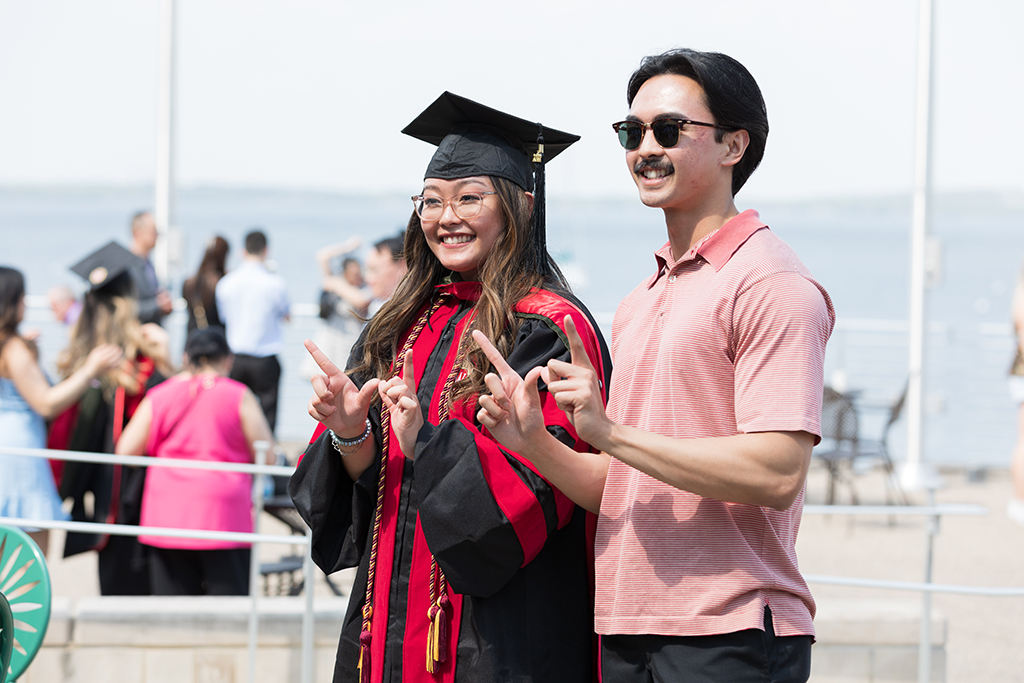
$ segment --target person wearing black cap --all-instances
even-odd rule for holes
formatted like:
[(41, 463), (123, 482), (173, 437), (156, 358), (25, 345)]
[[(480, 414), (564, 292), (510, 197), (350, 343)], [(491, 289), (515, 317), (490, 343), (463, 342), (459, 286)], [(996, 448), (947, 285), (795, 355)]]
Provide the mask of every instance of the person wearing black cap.
[[(73, 407), (61, 415), (51, 430), (50, 448), (113, 453), (117, 440), (149, 388), (172, 374), (165, 330), (154, 323), (142, 324), (138, 318), (133, 273), (138, 267), (140, 259), (116, 242), (108, 243), (70, 268), (91, 285), (84, 297), (82, 311), (72, 331), (70, 345), (58, 356), (57, 368), (62, 377), (71, 376), (84, 362), (93, 347), (107, 343), (118, 345), (127, 361), (103, 375), (97, 387), (91, 387)], [(60, 479), (60, 497), (72, 499), (72, 520), (108, 523), (137, 524), (145, 469), (68, 461)], [(76, 533), (66, 535), (64, 554), (69, 556), (90, 550), (98, 550), (100, 588), (102, 595), (149, 594), (148, 553), (134, 537)], [(94, 501), (90, 512), (87, 499), (91, 496)]]
[[(594, 680), (588, 522), (594, 521), (514, 453), (500, 447), (473, 417), (489, 364), (469, 332), (478, 329), (493, 339), (520, 372), (556, 358), (569, 359), (563, 320), (571, 316), (595, 367), (610, 371), (606, 349), (592, 318), (573, 296), (544, 245), (543, 164), (579, 138), (504, 114), (446, 92), (402, 132), (437, 145), (407, 229), (404, 252), (409, 271), (388, 303), (373, 317), (349, 361), (349, 375), (344, 374), (309, 341), (307, 347), (325, 374), (314, 378), (310, 414), (321, 422), (289, 486), (296, 508), (313, 530), (313, 558), (326, 573), (357, 565), (358, 570), (338, 649), (334, 681), (520, 681), (581, 682)], [(587, 449), (562, 411), (549, 402), (543, 417), (552, 435), (571, 448)]]

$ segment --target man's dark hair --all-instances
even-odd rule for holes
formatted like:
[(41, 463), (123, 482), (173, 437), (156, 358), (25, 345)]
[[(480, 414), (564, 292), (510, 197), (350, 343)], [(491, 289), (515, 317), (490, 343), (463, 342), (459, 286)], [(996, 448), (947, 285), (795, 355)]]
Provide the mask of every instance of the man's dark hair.
[(390, 251), (391, 256), (394, 261), (400, 261), (404, 258), (405, 232), (404, 230), (395, 236), (383, 239), (374, 244), (374, 248), (380, 251), (386, 248)]
[(258, 255), (266, 249), (268, 244), (266, 236), (261, 230), (254, 230), (245, 235), (245, 249), (248, 254), (253, 255)]
[[(746, 130), (751, 140), (741, 160), (733, 167), (732, 195), (738, 192), (762, 160), (769, 129), (765, 104), (758, 85), (747, 69), (735, 59), (721, 53), (703, 52), (687, 49), (675, 49), (661, 54), (645, 57), (630, 78), (627, 89), (627, 101), (630, 106), (642, 85), (652, 77), (669, 74), (691, 78), (701, 86), (704, 92), (706, 105), (714, 118), (713, 122), (725, 127)], [(716, 141), (721, 142), (727, 131), (715, 129)]]

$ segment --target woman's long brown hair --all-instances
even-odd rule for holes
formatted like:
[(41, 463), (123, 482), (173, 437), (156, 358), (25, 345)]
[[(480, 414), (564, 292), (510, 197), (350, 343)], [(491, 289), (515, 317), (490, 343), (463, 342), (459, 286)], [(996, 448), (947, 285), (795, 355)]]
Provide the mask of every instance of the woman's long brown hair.
[[(171, 366), (160, 347), (150, 342), (145, 336), (138, 318), (136, 302), (132, 296), (119, 294), (115, 295), (99, 294), (90, 291), (85, 294), (82, 311), (72, 330), (70, 345), (58, 356), (57, 370), (63, 378), (67, 378), (82, 366), (93, 349), (102, 344), (115, 344), (121, 348), (127, 360), (133, 362), (139, 353), (154, 361), (159, 369)], [(110, 397), (117, 386), (124, 386), (132, 395), (140, 390), (137, 379), (118, 367), (107, 372), (100, 378), (106, 396)]]
[[(545, 247), (536, 243), (532, 231), (530, 204), (525, 191), (510, 181), (489, 175), (496, 190), (502, 213), (504, 229), (477, 273), (482, 292), (475, 308), (475, 317), (469, 330), (480, 329), (505, 357), (510, 353), (519, 325), (512, 309), (536, 287), (568, 293), (569, 286)], [(435, 288), (450, 274), (432, 253), (424, 237), (419, 217), (413, 211), (406, 232), (404, 251), (408, 271), (391, 298), (371, 320), (364, 338), (362, 359), (350, 373), (371, 377), (387, 377), (398, 350), (397, 346), (402, 333), (413, 325), (420, 311), (433, 297)], [(468, 376), (455, 385), (453, 399), (460, 399), (484, 391), (483, 379), (490, 365), (477, 344), (468, 343)]]

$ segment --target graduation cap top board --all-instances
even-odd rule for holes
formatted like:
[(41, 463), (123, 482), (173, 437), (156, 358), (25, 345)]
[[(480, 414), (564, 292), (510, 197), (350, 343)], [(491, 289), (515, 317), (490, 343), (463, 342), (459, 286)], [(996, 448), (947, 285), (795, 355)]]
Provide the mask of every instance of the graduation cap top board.
[(534, 194), (534, 204), (531, 218), (532, 238), (531, 268), (548, 271), (545, 218), (545, 164), (581, 138), (577, 135), (571, 134), (519, 118), (446, 91), (403, 129), (403, 133), (438, 146), (423, 177), (451, 180), (474, 176), (491, 176), (503, 178)]
[(95, 292), (122, 283), (130, 277), (130, 270), (144, 265), (144, 261), (115, 241), (111, 241), (69, 268), (88, 282), (90, 286), (90, 291)]
[(550, 128), (510, 115), (449, 92), (445, 92), (403, 129), (403, 133), (438, 146), (424, 177), (450, 180), (478, 175), (497, 176), (511, 181), (528, 191), (534, 191), (534, 164), (541, 166), (580, 139), (579, 136)]

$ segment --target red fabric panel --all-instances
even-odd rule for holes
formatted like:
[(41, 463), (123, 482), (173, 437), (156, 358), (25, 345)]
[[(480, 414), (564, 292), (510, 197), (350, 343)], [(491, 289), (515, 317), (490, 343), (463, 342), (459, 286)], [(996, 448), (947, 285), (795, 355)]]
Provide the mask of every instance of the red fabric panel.
[(402, 683), (435, 683), (439, 680), (453, 680), (458, 638), (460, 630), (463, 597), (445, 586), (450, 603), (446, 608), (447, 628), (446, 646), (447, 652), (446, 661), (438, 667), (437, 673), (430, 675), (426, 669), (426, 658), (427, 636), (430, 625), (428, 610), (430, 606), (431, 554), (424, 537), (421, 524), (417, 518), (413, 548), (413, 554), (409, 579), (405, 632), (403, 640), (403, 662)]

